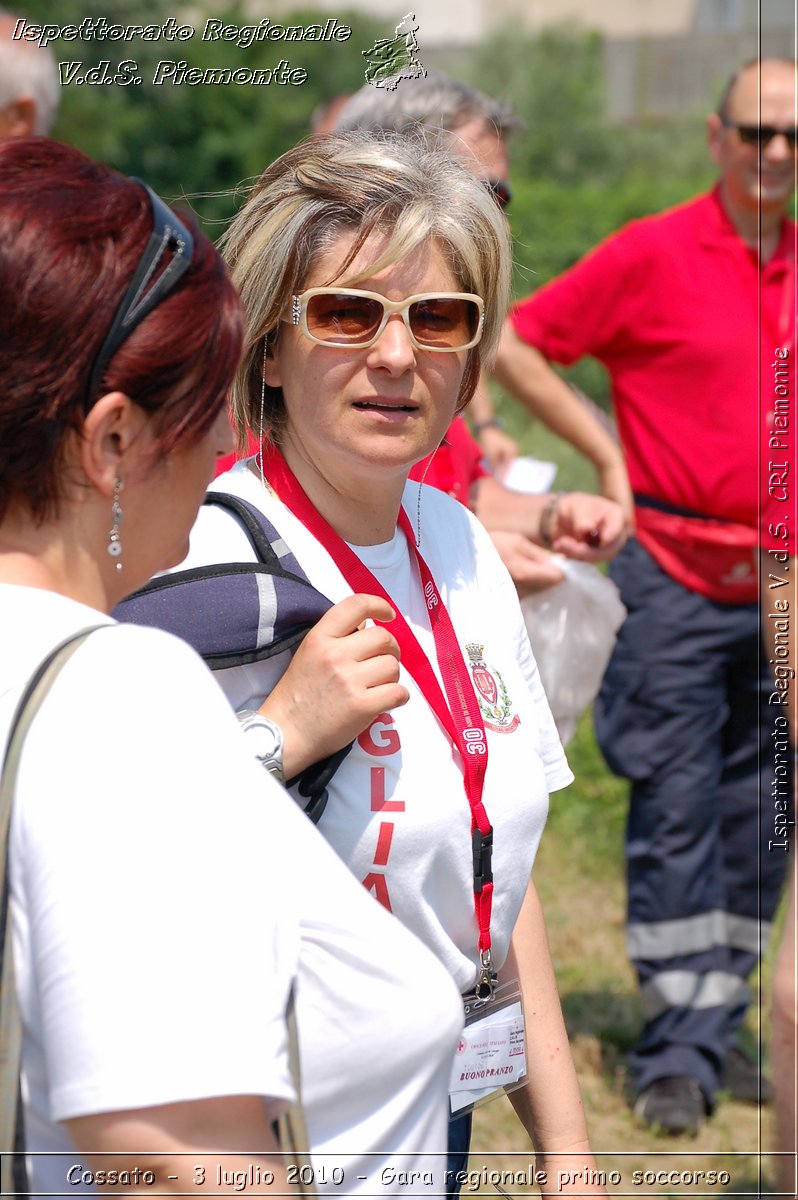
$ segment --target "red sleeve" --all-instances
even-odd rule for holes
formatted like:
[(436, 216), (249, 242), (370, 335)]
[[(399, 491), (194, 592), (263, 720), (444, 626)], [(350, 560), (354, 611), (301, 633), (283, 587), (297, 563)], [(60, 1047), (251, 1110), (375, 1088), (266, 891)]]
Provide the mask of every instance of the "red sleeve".
[(625, 331), (635, 324), (635, 313), (646, 282), (646, 272), (635, 266), (639, 241), (636, 223), (606, 240), (568, 270), (513, 307), (510, 319), (520, 338), (535, 347), (548, 359), (567, 366), (588, 354), (600, 359), (620, 349), (626, 335)]
[(246, 451), (242, 454), (237, 451), (231, 453), (217, 458), (214, 473), (214, 479), (233, 467), (236, 462), (243, 458), (248, 457), (257, 453), (259, 449), (258, 441), (251, 432), (248, 437), (248, 443)]
[(482, 451), (463, 418), (457, 415), (452, 423), (441, 446), (437, 450), (412, 468), (410, 478), (430, 485), (449, 494), (468, 507), (471, 488), (475, 481), (489, 474), (482, 462)]

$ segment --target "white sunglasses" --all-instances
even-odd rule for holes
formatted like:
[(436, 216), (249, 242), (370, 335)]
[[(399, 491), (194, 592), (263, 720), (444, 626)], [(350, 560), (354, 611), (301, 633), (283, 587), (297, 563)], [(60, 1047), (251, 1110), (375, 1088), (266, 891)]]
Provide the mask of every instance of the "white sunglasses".
[(391, 316), (400, 314), (411, 342), (417, 349), (446, 353), (470, 349), (480, 342), (484, 321), (484, 302), (478, 295), (467, 293), (422, 293), (394, 302), (377, 293), (355, 289), (323, 287), (308, 289), (300, 295), (294, 295), (289, 320), (310, 340), (318, 344), (344, 348), (355, 346), (362, 348), (370, 347), (378, 340)]

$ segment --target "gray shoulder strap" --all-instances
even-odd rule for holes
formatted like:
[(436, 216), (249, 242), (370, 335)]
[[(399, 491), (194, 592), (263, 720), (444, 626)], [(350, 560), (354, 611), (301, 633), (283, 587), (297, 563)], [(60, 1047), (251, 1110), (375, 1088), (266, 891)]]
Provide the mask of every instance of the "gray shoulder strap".
[(299, 1196), (314, 1198), (317, 1194), (301, 1095), (301, 1072), (295, 998), (295, 984), (292, 984), (286, 1008), (289, 1065), (296, 1096), (295, 1102), (277, 1119), (277, 1133), (285, 1164), (297, 1167), (296, 1181), (299, 1185)]
[(40, 665), (23, 694), (12, 721), (0, 781), (0, 867), (2, 886), (0, 897), (0, 949), (2, 953), (2, 982), (0, 986), (0, 1149), (2, 1156), (2, 1194), (12, 1196), (18, 1193), (19, 1174), (14, 1169), (14, 1150), (16, 1142), (22, 1033), (21, 1019), (18, 1007), (12, 950), (12, 924), (9, 911), (10, 885), (8, 865), (8, 844), (11, 813), (18, 769), (24, 742), (30, 726), (56, 678), (68, 660), (94, 629), (105, 626), (95, 626), (80, 631), (59, 644)]

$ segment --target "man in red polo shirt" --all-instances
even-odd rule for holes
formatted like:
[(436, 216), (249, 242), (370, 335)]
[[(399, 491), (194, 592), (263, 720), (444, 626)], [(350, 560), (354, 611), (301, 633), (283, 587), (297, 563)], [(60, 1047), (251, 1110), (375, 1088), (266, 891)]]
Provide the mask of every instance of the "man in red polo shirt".
[(746, 978), (755, 965), (779, 896), (787, 854), (774, 837), (773, 802), (774, 669), (759, 651), (758, 549), (772, 543), (795, 554), (795, 363), (796, 225), (786, 217), (796, 171), (796, 73), (788, 59), (748, 63), (732, 79), (708, 125), (710, 152), (721, 172), (714, 191), (653, 218), (633, 222), (514, 310), (500, 353), (496, 376), (536, 412), (569, 404), (565, 386), (544, 360), (570, 364), (588, 353), (603, 363), (611, 375), (614, 407), (634, 497), (637, 532), (611, 570), (629, 612), (595, 707), (598, 739), (612, 769), (632, 781), (627, 846), (629, 906), (628, 948), (638, 972), (647, 1024), (631, 1058), (639, 1118), (671, 1132), (695, 1131), (712, 1108), (718, 1086), (756, 1102), (767, 1089), (735, 1040), (747, 1003)]

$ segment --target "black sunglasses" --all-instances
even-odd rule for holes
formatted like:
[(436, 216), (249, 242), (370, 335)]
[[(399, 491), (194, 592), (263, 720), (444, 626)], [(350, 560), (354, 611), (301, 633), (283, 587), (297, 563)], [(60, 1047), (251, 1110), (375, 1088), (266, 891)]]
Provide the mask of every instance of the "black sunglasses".
[(487, 179), (485, 182), (493, 194), (497, 202), (502, 210), (506, 210), (511, 202), (513, 197), (512, 191), (508, 182), (501, 179)]
[(84, 410), (87, 414), (97, 399), (102, 377), (113, 356), (146, 316), (164, 300), (190, 266), (193, 254), (193, 237), (188, 229), (146, 183), (135, 177), (130, 177), (145, 189), (149, 200), (153, 218), (153, 231), (143, 251), (135, 272), (94, 362), (85, 399)]
[(772, 139), (780, 135), (784, 136), (791, 150), (795, 150), (798, 139), (798, 130), (796, 126), (782, 128), (764, 125), (739, 124), (722, 115), (721, 120), (724, 127), (736, 130), (741, 141), (747, 145), (758, 145), (763, 149), (767, 147)]

